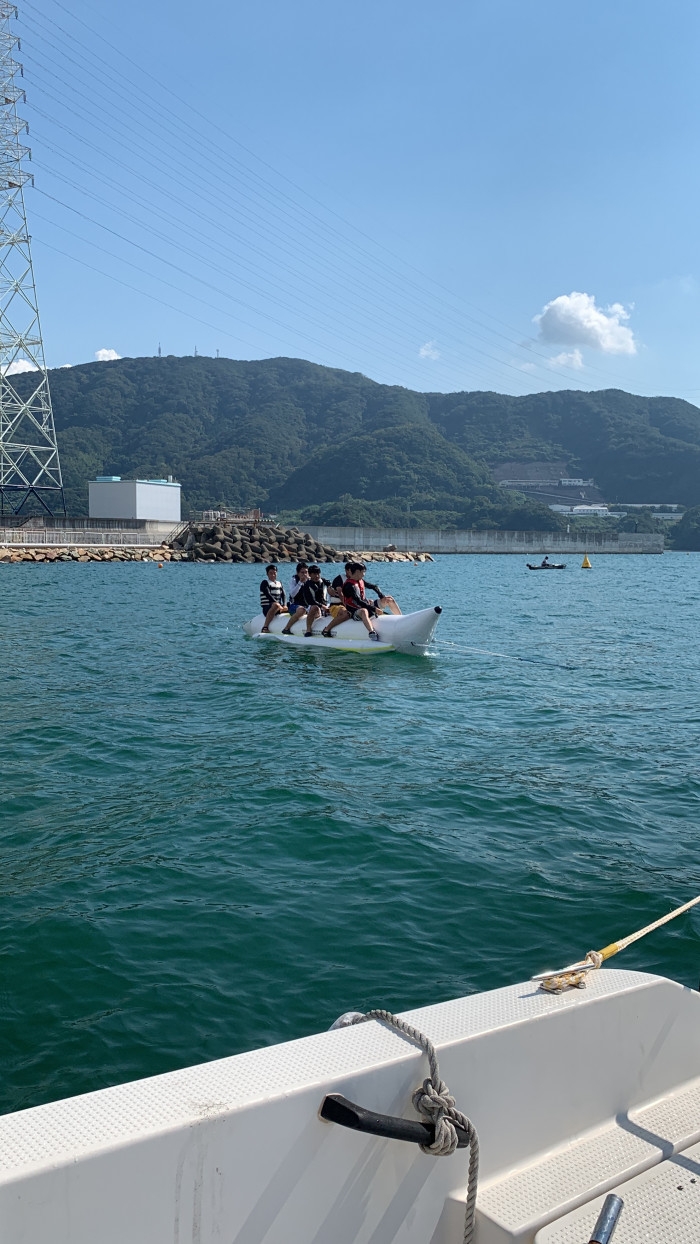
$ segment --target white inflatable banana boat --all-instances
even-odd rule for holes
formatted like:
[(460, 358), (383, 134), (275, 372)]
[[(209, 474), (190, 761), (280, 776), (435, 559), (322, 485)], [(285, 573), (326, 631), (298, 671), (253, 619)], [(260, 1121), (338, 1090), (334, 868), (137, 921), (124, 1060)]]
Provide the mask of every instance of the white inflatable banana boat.
[(278, 615), (271, 623), (269, 633), (261, 633), (265, 616), (261, 613), (243, 625), (245, 633), (255, 639), (280, 641), (287, 644), (308, 646), (319, 649), (331, 648), (348, 651), (379, 653), (393, 651), (415, 654), (420, 653), (433, 637), (442, 610), (440, 606), (430, 608), (403, 615), (381, 615), (374, 620), (374, 627), (379, 637), (377, 641), (371, 640), (367, 631), (361, 622), (353, 620), (344, 622), (335, 627), (331, 638), (322, 637), (321, 632), (329, 623), (329, 619), (323, 616), (314, 623), (312, 636), (305, 636), (306, 618), (294, 625), (288, 635), (280, 634), (289, 620), (288, 614)]

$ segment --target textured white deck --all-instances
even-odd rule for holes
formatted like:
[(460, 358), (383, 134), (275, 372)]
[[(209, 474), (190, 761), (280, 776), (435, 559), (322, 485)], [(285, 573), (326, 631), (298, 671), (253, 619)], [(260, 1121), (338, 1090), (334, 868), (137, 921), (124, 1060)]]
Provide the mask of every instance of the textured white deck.
[[(53, 1164), (95, 1154), (97, 1149), (134, 1140), (254, 1105), (312, 1086), (335, 1084), (339, 1079), (394, 1062), (415, 1063), (417, 1076), (420, 1053), (396, 1034), (374, 1022), (309, 1037), (102, 1090), (0, 1117), (0, 1179), (49, 1161)], [(403, 1013), (403, 1017), (429, 1035), (438, 1048), (557, 1013), (587, 1008), (594, 1000), (663, 983), (660, 978), (637, 973), (606, 971), (595, 974), (590, 988), (558, 996), (542, 994), (530, 982)], [(469, 1113), (469, 1094), (460, 1104)]]
[[(530, 1240), (544, 1221), (558, 1217), (599, 1193), (611, 1191), (619, 1182), (661, 1162), (663, 1158), (700, 1140), (700, 1084), (699, 1080), (661, 1101), (623, 1116), (584, 1137), (572, 1141), (482, 1188), (479, 1198), (480, 1216), (501, 1228), (508, 1240)], [(700, 1219), (696, 1239), (700, 1242)]]
[[(697, 1244), (700, 1239), (700, 1145), (696, 1145), (645, 1174), (614, 1189), (623, 1198), (624, 1206), (613, 1236), (613, 1244)], [(535, 1244), (584, 1244), (589, 1238), (604, 1200), (600, 1198), (590, 1205), (569, 1215), (563, 1220), (538, 1232)]]
[[(427, 1072), (424, 1058), (398, 1035), (372, 1022), (0, 1117), (0, 1236), (14, 1244), (324, 1244), (460, 1244), (463, 1217), (457, 1198), (466, 1181), (467, 1154), (461, 1150), (448, 1159), (427, 1158), (414, 1146), (360, 1135), (319, 1120), (318, 1109), (326, 1092), (341, 1092), (371, 1109), (413, 1117), (410, 1093)], [(482, 1156), (478, 1244), (532, 1243), (536, 1232), (553, 1218), (698, 1138), (700, 1125), (700, 996), (661, 978), (606, 969), (592, 975), (588, 989), (552, 997), (527, 983), (406, 1013), (437, 1044), (443, 1076), (480, 1133)]]

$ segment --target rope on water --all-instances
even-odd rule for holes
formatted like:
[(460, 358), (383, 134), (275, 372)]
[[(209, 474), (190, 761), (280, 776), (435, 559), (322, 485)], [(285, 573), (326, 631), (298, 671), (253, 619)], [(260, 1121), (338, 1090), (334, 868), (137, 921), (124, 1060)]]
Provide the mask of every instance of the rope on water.
[(469, 1137), (469, 1167), (465, 1211), (464, 1244), (473, 1244), (475, 1227), (475, 1214), (478, 1180), (479, 1156), (479, 1143), (475, 1127), (469, 1118), (456, 1108), (455, 1100), (440, 1075), (436, 1051), (433, 1043), (425, 1034), (387, 1010), (375, 1009), (353, 1019), (353, 1024), (373, 1019), (385, 1024), (410, 1040), (421, 1048), (428, 1058), (430, 1074), (412, 1094), (414, 1109), (435, 1127), (435, 1139), (430, 1146), (419, 1146), (424, 1153), (439, 1157), (451, 1155), (457, 1147), (458, 1140), (455, 1123), (462, 1127)]
[[(448, 640), (434, 639), (430, 644), (443, 647), (449, 647), (456, 651), (484, 655), (523, 662), (544, 665), (548, 668), (556, 668), (568, 670), (576, 669), (578, 667), (570, 663), (564, 663), (551, 660), (546, 657), (529, 657), (511, 653), (510, 654), (460, 645)], [(429, 646), (427, 645), (413, 645), (417, 647)]]

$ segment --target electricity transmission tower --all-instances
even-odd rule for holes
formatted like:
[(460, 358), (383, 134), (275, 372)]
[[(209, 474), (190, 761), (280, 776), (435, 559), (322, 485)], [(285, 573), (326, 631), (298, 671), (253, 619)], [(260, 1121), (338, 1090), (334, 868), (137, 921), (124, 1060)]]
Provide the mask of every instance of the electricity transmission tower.
[[(20, 512), (26, 503), (37, 503), (51, 515), (56, 509), (65, 514), (65, 502), (39, 318), (23, 189), (32, 178), (23, 165), (31, 152), (19, 139), (29, 127), (17, 114), (16, 104), (25, 101), (25, 93), (15, 80), (23, 75), (21, 64), (13, 56), (20, 43), (10, 24), (17, 16), (16, 5), (0, 0), (0, 514)], [(12, 380), (21, 373), (27, 373), (20, 383), (22, 397)]]

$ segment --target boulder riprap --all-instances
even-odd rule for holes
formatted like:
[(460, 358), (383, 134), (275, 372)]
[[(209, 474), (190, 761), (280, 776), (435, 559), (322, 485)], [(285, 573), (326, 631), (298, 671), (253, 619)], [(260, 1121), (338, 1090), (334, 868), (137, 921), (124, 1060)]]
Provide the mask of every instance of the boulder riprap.
[(251, 526), (238, 526), (229, 522), (201, 523), (188, 523), (169, 544), (163, 542), (160, 546), (90, 545), (81, 546), (21, 545), (0, 546), (0, 563), (109, 562), (201, 562), (234, 564), (249, 563), (295, 563), (302, 560), (312, 563), (342, 563), (352, 559), (367, 562), (399, 562), (432, 561), (430, 554), (397, 551), (392, 549), (376, 552), (339, 551), (294, 528), (286, 529), (273, 524), (258, 524)]
[(166, 544), (157, 548), (147, 547), (103, 546), (67, 547), (41, 546), (12, 546), (0, 547), (0, 563), (6, 564), (27, 563), (86, 562), (160, 562), (174, 560), (174, 556)]
[(377, 562), (387, 563), (392, 562), (410, 562), (414, 563), (433, 562), (434, 558), (430, 553), (390, 550), (386, 549), (382, 551), (350, 551), (342, 553), (340, 560), (344, 562), (351, 561), (359, 561), (364, 563)]

